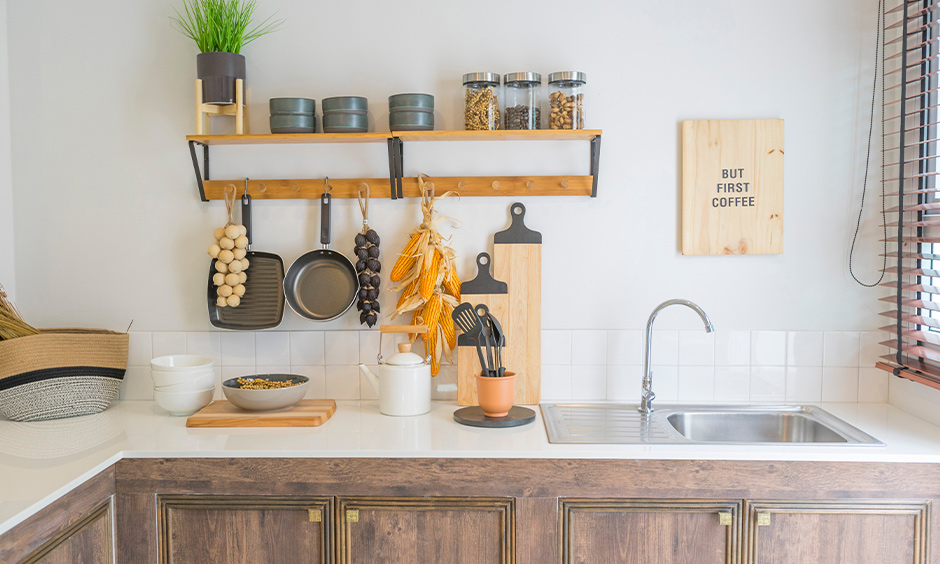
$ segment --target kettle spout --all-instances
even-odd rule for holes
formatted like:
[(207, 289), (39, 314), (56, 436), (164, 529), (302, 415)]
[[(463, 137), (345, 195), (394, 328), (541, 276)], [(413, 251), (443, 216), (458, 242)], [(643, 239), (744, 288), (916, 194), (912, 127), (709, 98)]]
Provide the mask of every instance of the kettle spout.
[(376, 374), (368, 367), (365, 364), (361, 363), (358, 366), (361, 372), (366, 378), (369, 382), (377, 394), (381, 393), (380, 392), (380, 386), (378, 378)]

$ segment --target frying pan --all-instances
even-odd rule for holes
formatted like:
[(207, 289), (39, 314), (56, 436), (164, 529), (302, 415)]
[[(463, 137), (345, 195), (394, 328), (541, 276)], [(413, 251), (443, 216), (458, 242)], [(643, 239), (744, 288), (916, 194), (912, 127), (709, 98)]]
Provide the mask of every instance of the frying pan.
[(328, 321), (338, 318), (347, 311), (356, 299), (360, 286), (354, 265), (347, 257), (337, 251), (329, 249), (331, 236), (330, 215), (331, 197), (328, 190), (321, 197), (321, 234), (320, 241), (324, 248), (309, 251), (294, 261), (289, 268), (284, 279), (284, 287), (287, 303), (298, 315), (314, 321)]
[(246, 289), (239, 306), (219, 308), (216, 304), (216, 288), (212, 279), (215, 272), (215, 258), (210, 265), (207, 297), (210, 323), (216, 327), (237, 330), (259, 330), (279, 326), (283, 316), (285, 298), (282, 283), (284, 276), (284, 266), (281, 257), (276, 254), (251, 250), (251, 198), (246, 191), (241, 200), (242, 223), (246, 228), (246, 236), (249, 241), (246, 254), (249, 264), (245, 285)]

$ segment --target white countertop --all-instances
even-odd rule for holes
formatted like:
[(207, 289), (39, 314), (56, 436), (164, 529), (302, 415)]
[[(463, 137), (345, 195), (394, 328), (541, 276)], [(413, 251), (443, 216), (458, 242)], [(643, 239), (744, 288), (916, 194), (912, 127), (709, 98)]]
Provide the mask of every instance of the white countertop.
[(376, 401), (339, 401), (336, 414), (324, 426), (309, 428), (186, 428), (185, 417), (170, 417), (152, 402), (120, 401), (101, 414), (47, 422), (22, 423), (0, 420), (0, 535), (121, 458), (228, 457), (316, 457), (331, 458), (372, 457), (567, 458), (725, 460), (772, 460), (940, 463), (940, 428), (887, 404), (824, 403), (819, 406), (884, 442), (886, 446), (840, 446), (836, 447), (790, 446), (641, 445), (549, 445), (539, 409), (534, 424), (508, 429), (484, 429), (459, 425), (453, 421), (454, 403), (435, 402), (430, 413), (417, 417), (397, 418), (380, 415)]

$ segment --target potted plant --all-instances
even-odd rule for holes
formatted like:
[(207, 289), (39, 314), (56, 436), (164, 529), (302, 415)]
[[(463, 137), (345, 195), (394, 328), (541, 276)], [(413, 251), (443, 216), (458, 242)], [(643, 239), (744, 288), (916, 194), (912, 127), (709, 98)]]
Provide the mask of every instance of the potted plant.
[(176, 17), (171, 17), (177, 29), (184, 35), (195, 41), (200, 53), (197, 57), (197, 77), (202, 80), (203, 102), (213, 104), (230, 104), (235, 102), (235, 79), (245, 80), (245, 58), (240, 53), (242, 47), (262, 36), (277, 30), (284, 21), (267, 19), (249, 29), (256, 6), (256, 0), (183, 0), (183, 11), (176, 10)]

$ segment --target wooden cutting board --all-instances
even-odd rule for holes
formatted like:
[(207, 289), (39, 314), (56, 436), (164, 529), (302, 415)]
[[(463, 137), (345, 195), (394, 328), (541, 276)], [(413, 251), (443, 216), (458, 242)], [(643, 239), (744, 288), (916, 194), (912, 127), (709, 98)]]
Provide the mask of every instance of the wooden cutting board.
[(303, 400), (291, 407), (274, 411), (247, 411), (237, 407), (225, 400), (217, 400), (187, 419), (186, 427), (310, 427), (322, 425), (332, 416), (336, 409), (336, 402), (331, 399), (308, 399)]
[(516, 372), (515, 404), (534, 405), (540, 402), (541, 351), (540, 347), (541, 327), (541, 249), (542, 237), (540, 233), (529, 229), (524, 225), (525, 205), (517, 202), (510, 206), (511, 224), (509, 228), (494, 235), (494, 272), (497, 279), (506, 281), (509, 289), (509, 314), (499, 318), (507, 336), (507, 343), (514, 343), (504, 350), (503, 359), (507, 370)]
[[(480, 253), (476, 260), (478, 272), (474, 279), (461, 284), (461, 301), (474, 305), (485, 304), (492, 315), (498, 319), (504, 331), (508, 330), (505, 325), (509, 312), (509, 290), (506, 283), (495, 279), (490, 273), (491, 257), (486, 253)], [(481, 367), (476, 349), (476, 345), (463, 334), (459, 334), (457, 340), (458, 392), (458, 404), (464, 406), (474, 406), (478, 405), (475, 375), (481, 371)], [(503, 350), (503, 359), (505, 365), (508, 349), (512, 344), (507, 336), (507, 345)]]

